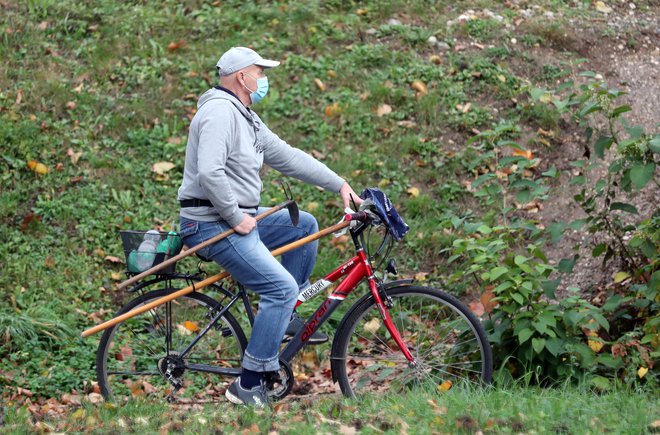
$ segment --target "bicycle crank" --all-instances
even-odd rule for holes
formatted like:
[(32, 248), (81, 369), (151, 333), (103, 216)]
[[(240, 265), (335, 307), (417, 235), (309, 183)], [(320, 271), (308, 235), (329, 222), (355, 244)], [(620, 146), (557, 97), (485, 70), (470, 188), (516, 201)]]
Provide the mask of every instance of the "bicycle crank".
[(292, 370), (289, 364), (285, 361), (280, 359), (279, 363), (280, 367), (279, 371), (266, 373), (266, 379), (267, 393), (270, 399), (274, 401), (280, 400), (289, 394), (293, 388), (294, 378)]

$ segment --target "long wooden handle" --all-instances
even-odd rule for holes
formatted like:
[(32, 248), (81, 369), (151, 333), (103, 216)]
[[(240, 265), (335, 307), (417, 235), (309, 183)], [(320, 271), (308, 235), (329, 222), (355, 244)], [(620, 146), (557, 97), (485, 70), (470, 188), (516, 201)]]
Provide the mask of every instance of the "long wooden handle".
[[(123, 321), (145, 312), (179, 297), (192, 292), (203, 288), (229, 276), (229, 272), (222, 272), (193, 285), (189, 286), (163, 297), (153, 301), (143, 306), (138, 307), (130, 311), (86, 330), (81, 333), (81, 337), (87, 337), (117, 324)], [(272, 251), (270, 252), (274, 257), (285, 253), (337, 231), (349, 225), (350, 222), (344, 221), (322, 230), (318, 232)]]
[[(179, 254), (164, 261), (139, 274), (132, 277), (117, 285), (117, 289), (122, 289), (136, 282), (145, 277), (165, 268), (205, 247), (217, 242), (234, 233), (236, 231), (232, 228), (221, 233), (206, 241), (179, 253)], [(288, 206), (293, 200), (287, 200), (270, 209), (265, 212), (258, 215), (254, 218), (258, 221)]]

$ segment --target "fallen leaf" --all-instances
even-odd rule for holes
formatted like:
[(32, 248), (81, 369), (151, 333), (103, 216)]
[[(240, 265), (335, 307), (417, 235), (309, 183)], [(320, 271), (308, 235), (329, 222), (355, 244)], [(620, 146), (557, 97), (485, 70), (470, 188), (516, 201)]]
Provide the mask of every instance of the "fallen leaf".
[(644, 378), (644, 377), (647, 373), (649, 369), (644, 367), (640, 367), (637, 372), (637, 374), (640, 379)]
[(437, 386), (438, 391), (445, 392), (450, 390), (452, 386), (452, 382), (450, 380), (446, 380)]
[(122, 274), (119, 272), (115, 272), (111, 273), (111, 278), (115, 281), (120, 281), (122, 278)]
[(406, 128), (412, 128), (416, 126), (416, 124), (414, 121), (408, 120), (397, 121), (397, 125)]
[(377, 112), (377, 116), (381, 117), (389, 114), (392, 112), (392, 108), (390, 105), (386, 104), (382, 104), (378, 107)]
[(429, 61), (434, 64), (438, 65), (441, 64), (442, 60), (442, 59), (440, 56), (436, 55), (432, 55), (429, 57)]
[(415, 187), (411, 187), (407, 189), (407, 193), (414, 198), (416, 198), (418, 197), (420, 193), (419, 188)]
[(608, 13), (612, 12), (612, 8), (608, 6), (602, 1), (597, 1), (595, 4), (595, 6), (596, 10), (600, 12), (606, 14), (610, 14)]
[(357, 15), (366, 15), (368, 13), (368, 9), (364, 8), (360, 8), (362, 9), (357, 9), (356, 12)]
[(427, 87), (423, 82), (419, 80), (412, 81), (411, 88), (417, 91), (419, 96), (420, 95), (425, 95), (428, 91)]
[(20, 226), (19, 229), (23, 232), (27, 229), (33, 220), (37, 222), (41, 222), (41, 216), (37, 215), (35, 215), (32, 211), (25, 216), (24, 217)]
[(191, 321), (184, 321), (183, 323), (183, 327), (192, 332), (198, 332), (200, 329), (200, 327), (195, 323)]
[(326, 106), (324, 112), (327, 117), (335, 117), (341, 114), (342, 109), (340, 107), (338, 102), (333, 103), (333, 104)]
[(176, 42), (172, 42), (168, 44), (167, 49), (169, 52), (173, 52), (178, 50), (184, 46), (185, 45), (185, 41), (181, 39), (180, 40)]
[(551, 138), (555, 136), (555, 133), (552, 131), (547, 131), (541, 128), (539, 128), (537, 132), (540, 135), (546, 136)]
[(466, 105), (458, 104), (457, 103), (456, 108), (463, 113), (467, 113), (471, 107), (471, 103), (464, 104)]
[(66, 103), (66, 108), (70, 110), (74, 110), (77, 106), (77, 105), (74, 101), (70, 101)]
[(418, 272), (418, 273), (414, 275), (414, 280), (417, 281), (425, 281), (427, 276), (430, 274), (426, 272)]
[(103, 259), (111, 263), (122, 264), (123, 264), (123, 261), (119, 258), (115, 256), (107, 256)]
[(469, 305), (470, 311), (472, 311), (477, 317), (481, 317), (485, 314), (485, 309), (481, 301), (477, 300), (470, 302)]
[(624, 281), (630, 277), (630, 275), (626, 272), (621, 271), (616, 273), (615, 273), (613, 277), (615, 283), (620, 283)]
[(83, 153), (81, 152), (83, 151), (77, 152), (75, 152), (72, 148), (68, 148), (67, 153), (73, 165), (77, 165), (78, 162)]
[(494, 308), (498, 305), (498, 302), (493, 300), (495, 298), (495, 294), (493, 292), (493, 286), (488, 286), (480, 298), (481, 303), (485, 312), (490, 313), (492, 312)]
[(326, 86), (320, 79), (316, 78), (315, 77), (314, 81), (316, 85), (319, 89), (322, 92), (326, 90)]
[(378, 317), (374, 317), (363, 326), (364, 330), (372, 334), (376, 334), (374, 333), (379, 329), (381, 325), (381, 321)]
[(47, 174), (49, 171), (47, 166), (42, 163), (32, 160), (31, 160), (27, 162), (27, 164), (28, 168), (32, 170), (34, 172), (41, 175)]
[(312, 156), (319, 160), (322, 160), (326, 159), (327, 156), (323, 153), (315, 149), (314, 148), (311, 152)]
[(512, 155), (515, 156), (521, 156), (526, 158), (529, 160), (533, 159), (533, 154), (531, 150), (527, 150), (517, 149), (514, 148), (512, 151)]
[(603, 342), (594, 340), (588, 340), (588, 346), (596, 353), (601, 352), (599, 351), (603, 348), (604, 344)]
[(174, 168), (176, 165), (170, 162), (166, 162), (162, 161), (164, 162), (159, 162), (152, 165), (152, 171), (159, 175), (163, 175), (167, 172)]
[(17, 95), (14, 104), (16, 105), (20, 105), (24, 94), (22, 89), (20, 89), (17, 91)]
[(93, 404), (97, 404), (102, 402), (103, 400), (103, 396), (99, 393), (93, 392), (95, 393), (91, 393), (86, 396), (89, 401)]
[(336, 78), (338, 75), (336, 71), (332, 70), (328, 70), (326, 73), (327, 76), (331, 78)]
[(42, 30), (46, 30), (48, 27), (48, 22), (46, 21), (40, 22), (37, 26), (38, 29), (44, 31)]

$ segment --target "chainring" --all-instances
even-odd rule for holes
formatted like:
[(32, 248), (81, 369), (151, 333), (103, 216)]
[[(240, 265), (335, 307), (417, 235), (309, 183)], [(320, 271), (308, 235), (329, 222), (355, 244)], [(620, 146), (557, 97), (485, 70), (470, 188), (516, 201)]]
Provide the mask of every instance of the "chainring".
[(280, 400), (288, 395), (292, 390), (294, 382), (294, 378), (292, 370), (289, 364), (283, 360), (279, 360), (280, 368), (278, 372), (268, 372), (266, 375), (267, 393), (270, 399), (274, 401)]

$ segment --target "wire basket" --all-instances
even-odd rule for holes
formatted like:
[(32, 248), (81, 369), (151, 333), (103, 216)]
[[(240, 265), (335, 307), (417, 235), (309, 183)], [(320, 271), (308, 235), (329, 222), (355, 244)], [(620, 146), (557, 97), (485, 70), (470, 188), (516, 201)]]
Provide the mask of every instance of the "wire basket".
[[(119, 231), (126, 259), (127, 271), (132, 274), (141, 273), (162, 262), (176, 255), (181, 251), (182, 243), (180, 236), (174, 232), (167, 232), (152, 230), (147, 231), (129, 230)], [(173, 274), (175, 271), (176, 262), (157, 272), (160, 275)]]

